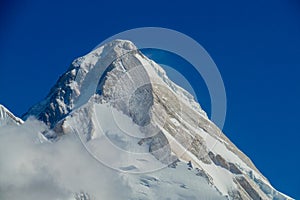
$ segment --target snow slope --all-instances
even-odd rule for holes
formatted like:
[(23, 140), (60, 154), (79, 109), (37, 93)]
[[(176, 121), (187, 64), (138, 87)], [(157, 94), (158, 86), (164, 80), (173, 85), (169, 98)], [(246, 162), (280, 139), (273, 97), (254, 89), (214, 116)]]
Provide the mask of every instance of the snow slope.
[(15, 116), (6, 108), (2, 105), (0, 103), (0, 126), (9, 125), (19, 125), (23, 123), (23, 120)]

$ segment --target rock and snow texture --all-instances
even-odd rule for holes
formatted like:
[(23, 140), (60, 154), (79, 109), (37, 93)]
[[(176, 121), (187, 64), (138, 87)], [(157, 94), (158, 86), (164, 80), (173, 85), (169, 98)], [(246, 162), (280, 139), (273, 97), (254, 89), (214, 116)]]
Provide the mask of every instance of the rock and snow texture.
[(19, 125), (23, 123), (23, 120), (15, 116), (6, 108), (2, 105), (0, 103), (0, 127), (6, 125)]
[[(25, 119), (31, 115), (44, 122), (55, 131), (55, 137), (59, 137), (65, 134), (76, 134), (93, 157), (108, 166), (119, 171), (137, 173), (138, 175), (124, 174), (121, 178), (128, 180), (128, 185), (133, 191), (132, 199), (167, 199), (163, 190), (171, 191), (175, 196), (167, 196), (172, 199), (285, 199), (291, 199), (274, 189), (268, 181), (256, 168), (249, 158), (245, 155), (212, 123), (191, 94), (175, 84), (168, 78), (164, 70), (157, 64), (143, 55), (130, 41), (116, 40), (96, 49), (86, 55), (75, 60), (65, 74), (61, 76), (44, 101), (32, 107), (24, 116)], [(182, 168), (182, 162), (189, 163), (189, 169)], [(156, 176), (147, 175), (147, 173), (156, 173)], [(162, 171), (152, 172), (160, 168)], [(146, 174), (138, 174), (146, 171)], [(189, 171), (194, 171), (194, 175)]]
[(105, 78), (102, 75), (106, 73), (109, 65), (120, 56), (135, 50), (137, 48), (131, 43), (126, 42), (114, 41), (93, 51), (87, 55), (74, 60), (66, 73), (62, 75), (54, 86), (53, 86), (45, 100), (32, 107), (22, 118), (26, 118), (31, 115), (37, 116), (37, 118), (43, 121), (48, 125), (52, 127), (59, 121), (65, 117), (75, 108), (79, 107), (87, 102), (94, 93), (97, 87), (99, 80)]

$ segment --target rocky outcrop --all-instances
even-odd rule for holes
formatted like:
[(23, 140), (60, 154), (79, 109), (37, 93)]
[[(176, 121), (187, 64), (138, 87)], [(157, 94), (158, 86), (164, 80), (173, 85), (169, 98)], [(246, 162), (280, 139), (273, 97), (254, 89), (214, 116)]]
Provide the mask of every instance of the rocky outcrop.
[(229, 170), (234, 174), (242, 174), (242, 173), (238, 167), (234, 164), (229, 162)]
[(214, 163), (215, 165), (219, 166), (228, 170), (234, 174), (242, 174), (242, 172), (240, 170), (234, 163), (228, 162), (220, 155), (219, 154), (215, 155), (214, 153), (210, 151), (208, 154), (210, 158)]
[(235, 178), (238, 183), (248, 194), (251, 198), (253, 200), (261, 200), (263, 199), (258, 193), (250, 184), (246, 179), (246, 178), (242, 176), (239, 176)]
[(29, 111), (22, 116), (23, 119), (27, 119), (30, 115), (34, 115), (38, 119), (42, 121), (51, 128), (55, 126), (57, 122), (66, 117), (71, 110), (72, 106), (72, 102), (75, 94), (73, 92), (72, 88), (70, 84), (74, 81), (78, 70), (75, 66), (71, 65), (68, 71), (58, 79), (57, 83), (51, 89), (45, 100), (38, 104), (30, 108)]
[(198, 135), (194, 135), (196, 136), (194, 137), (191, 144), (188, 149), (191, 152), (200, 160), (204, 163), (207, 164), (211, 164), (211, 162), (207, 153), (206, 143), (205, 142), (203, 138)]

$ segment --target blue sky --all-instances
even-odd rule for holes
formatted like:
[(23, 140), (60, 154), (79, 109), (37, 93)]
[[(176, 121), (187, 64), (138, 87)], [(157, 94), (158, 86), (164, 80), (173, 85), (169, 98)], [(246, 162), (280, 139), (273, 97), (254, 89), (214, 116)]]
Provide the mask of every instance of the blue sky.
[[(47, 94), (50, 88), (67, 68), (74, 58), (85, 54), (107, 37), (128, 29), (147, 26), (165, 27), (179, 31), (193, 38), (207, 50), (217, 65), (223, 78), (227, 94), (227, 116), (224, 129), (225, 134), (243, 151), (253, 160), (256, 165), (277, 189), (297, 199), (300, 198), (299, 177), (299, 146), (300, 80), (299, 76), (300, 68), (300, 4), (297, 0), (233, 1), (174, 1), (170, 2), (156, 1), (63, 1), (28, 0), (20, 1), (9, 0), (0, 2), (0, 102), (18, 115), (23, 114), (30, 106), (44, 98)], [(209, 101), (205, 98), (198, 98), (205, 108), (209, 108)], [(199, 87), (199, 92), (206, 92)]]

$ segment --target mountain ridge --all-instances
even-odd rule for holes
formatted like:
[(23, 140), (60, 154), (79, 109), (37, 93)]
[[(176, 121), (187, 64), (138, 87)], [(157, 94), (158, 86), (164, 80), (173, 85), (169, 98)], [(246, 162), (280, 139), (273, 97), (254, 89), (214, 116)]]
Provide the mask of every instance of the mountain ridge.
[(0, 104), (0, 126), (2, 126), (8, 124), (14, 124), (19, 125), (24, 123), (25, 122), (21, 119), (17, 117), (4, 106), (5, 105)]

